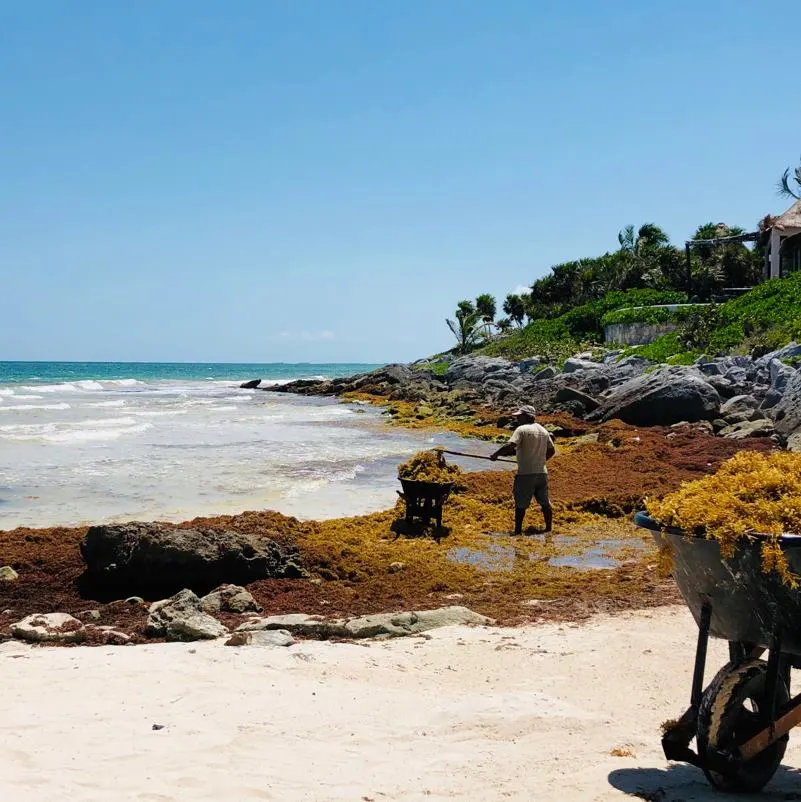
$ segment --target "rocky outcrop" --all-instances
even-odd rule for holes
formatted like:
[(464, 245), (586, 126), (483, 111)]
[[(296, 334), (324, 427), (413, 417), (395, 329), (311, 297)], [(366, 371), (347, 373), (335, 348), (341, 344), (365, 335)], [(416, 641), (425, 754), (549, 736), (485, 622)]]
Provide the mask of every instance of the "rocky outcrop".
[(216, 619), (203, 611), (200, 598), (190, 590), (184, 589), (170, 598), (154, 603), (149, 607), (146, 634), (152, 637), (164, 637), (172, 641), (191, 641), (203, 639), (213, 639), (228, 634), (229, 630)]
[(786, 384), (782, 396), (775, 406), (770, 409), (770, 413), (775, 423), (777, 433), (786, 440), (801, 430), (801, 371), (795, 371)]
[(292, 645), (295, 641), (291, 634), (285, 630), (250, 630), (246, 631), (235, 631), (225, 643), (226, 646), (250, 646), (273, 647), (286, 647)]
[(240, 389), (258, 389), (261, 382), (261, 379), (255, 379), (253, 380), (247, 381), (239, 385)]
[(79, 548), (91, 577), (98, 581), (122, 583), (128, 588), (183, 587), (205, 590), (230, 582), (244, 584), (260, 579), (302, 576), (297, 549), (281, 545), (268, 538), (228, 530), (175, 528), (161, 523), (133, 523), (90, 527)]
[(13, 582), (18, 580), (19, 576), (17, 572), (10, 566), (4, 566), (0, 568), (0, 582)]
[(653, 373), (633, 378), (620, 385), (602, 401), (601, 406), (591, 415), (593, 419), (605, 421), (616, 418), (630, 424), (643, 426), (668, 425), (684, 421), (691, 422), (715, 419), (721, 406), (721, 399), (716, 390), (699, 375), (686, 368), (663, 368)]
[(30, 642), (67, 643), (83, 642), (86, 637), (86, 630), (84, 624), (72, 616), (65, 613), (56, 612), (45, 614), (35, 614), (28, 616), (19, 622), (12, 624), (10, 630), (14, 637)]
[(351, 638), (396, 637), (415, 634), (439, 627), (458, 625), (488, 625), (494, 622), (490, 619), (461, 606), (452, 606), (433, 610), (367, 615), (349, 619), (327, 620), (319, 616), (300, 614), (281, 615), (252, 620), (244, 623), (237, 628), (236, 633), (282, 630), (308, 638), (325, 639), (334, 637)]

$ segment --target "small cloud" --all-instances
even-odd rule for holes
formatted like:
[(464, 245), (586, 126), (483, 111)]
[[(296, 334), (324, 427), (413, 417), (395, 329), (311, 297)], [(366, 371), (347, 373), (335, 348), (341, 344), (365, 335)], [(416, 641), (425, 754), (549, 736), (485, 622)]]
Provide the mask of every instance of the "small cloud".
[(513, 290), (513, 294), (518, 295), (529, 295), (531, 292), (531, 285), (519, 285)]
[(290, 338), (291, 336), (289, 332), (284, 331), (282, 332), (281, 332), (279, 336), (282, 338)]

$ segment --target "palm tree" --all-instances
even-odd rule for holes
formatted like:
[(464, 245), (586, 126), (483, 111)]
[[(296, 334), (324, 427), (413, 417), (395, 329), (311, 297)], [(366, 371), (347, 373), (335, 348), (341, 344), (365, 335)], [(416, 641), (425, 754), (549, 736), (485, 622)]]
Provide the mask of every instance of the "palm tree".
[(509, 294), (504, 301), (503, 306), (503, 310), (506, 315), (519, 326), (522, 326), (526, 313), (526, 307), (524, 299), (520, 295), (514, 294)]
[(446, 318), (446, 323), (457, 341), (457, 353), (466, 354), (480, 341), (483, 335), (482, 330), (482, 318), (473, 303), (468, 300), (458, 302), (454, 320)]
[[(778, 190), (780, 195), (794, 199), (801, 200), (801, 165), (791, 172), (791, 167), (786, 169), (778, 183)], [(791, 187), (791, 182), (798, 186), (796, 188)]]
[(512, 327), (512, 323), (511, 318), (505, 317), (500, 319), (496, 322), (496, 326), (499, 331), (503, 334), (507, 333)]
[(491, 327), (494, 321), (496, 313), (496, 300), (491, 294), (485, 293), (477, 296), (475, 304), (476, 311), (484, 323), (485, 335), (489, 337), (491, 333)]

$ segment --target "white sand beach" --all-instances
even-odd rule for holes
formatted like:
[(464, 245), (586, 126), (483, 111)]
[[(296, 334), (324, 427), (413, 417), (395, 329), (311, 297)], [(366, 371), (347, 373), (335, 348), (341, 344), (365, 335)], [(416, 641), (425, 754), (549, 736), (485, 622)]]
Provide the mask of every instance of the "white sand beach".
[[(16, 802), (139, 800), (143, 802), (277, 800), (614, 800), (635, 797), (688, 802), (718, 798), (696, 768), (666, 764), (660, 749), (659, 723), (682, 712), (689, 693), (696, 629), (684, 607), (597, 618), (583, 625), (544, 625), (519, 628), (447, 628), (422, 636), (362, 644), (305, 642), (286, 647), (227, 647), (221, 642), (116, 647), (34, 648), (14, 642), (0, 646), (0, 680), (3, 690), (0, 748), (2, 798)], [(797, 798), (799, 771), (783, 767), (761, 797), (765, 800)], [(801, 740), (791, 738), (784, 765), (801, 766)], [(724, 643), (710, 644), (710, 671), (726, 661)], [(615, 748), (631, 750), (633, 757), (612, 757)]]

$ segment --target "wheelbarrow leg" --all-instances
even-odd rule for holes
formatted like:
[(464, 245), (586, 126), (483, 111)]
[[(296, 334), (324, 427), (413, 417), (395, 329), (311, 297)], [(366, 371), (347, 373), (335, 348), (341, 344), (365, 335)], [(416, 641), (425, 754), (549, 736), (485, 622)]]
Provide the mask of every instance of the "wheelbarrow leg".
[(690, 706), (676, 723), (665, 732), (662, 739), (663, 752), (668, 760), (687, 762), (700, 767), (698, 755), (688, 745), (696, 733), (698, 710), (703, 692), (703, 683), (711, 618), (711, 604), (707, 598), (702, 605), (692, 685)]

